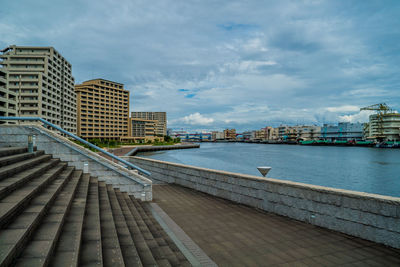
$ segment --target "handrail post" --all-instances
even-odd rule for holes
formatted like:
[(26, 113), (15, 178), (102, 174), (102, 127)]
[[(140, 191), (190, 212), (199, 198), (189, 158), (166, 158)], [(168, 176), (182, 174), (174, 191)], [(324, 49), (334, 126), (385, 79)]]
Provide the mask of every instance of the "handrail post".
[(28, 135), (28, 151), (29, 153), (33, 153), (33, 137), (32, 135)]

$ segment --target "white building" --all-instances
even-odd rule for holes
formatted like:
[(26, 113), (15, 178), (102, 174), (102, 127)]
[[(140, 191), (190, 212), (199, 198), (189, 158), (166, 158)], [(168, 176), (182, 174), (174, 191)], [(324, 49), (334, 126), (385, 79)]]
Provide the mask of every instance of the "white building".
[(71, 64), (52, 47), (35, 47), (17, 46), (13, 45), (1, 50), (0, 63), (8, 73), (7, 85), (9, 90), (15, 93), (17, 97), (17, 116), (27, 117), (40, 117), (63, 128), (69, 132), (76, 133), (77, 125), (77, 107), (76, 94), (74, 90), (74, 79), (72, 76)]

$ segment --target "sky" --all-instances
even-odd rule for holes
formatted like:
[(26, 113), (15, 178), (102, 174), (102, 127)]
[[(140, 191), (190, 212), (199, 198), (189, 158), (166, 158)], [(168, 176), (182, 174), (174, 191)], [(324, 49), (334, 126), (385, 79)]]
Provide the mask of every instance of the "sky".
[(361, 107), (383, 102), (400, 111), (400, 1), (306, 0), (302, 1), (202, 0), (154, 0), (150, 1), (138, 0), (47, 0), (17, 0), (11, 1), (1, 0), (0, 19), (0, 49), (13, 45), (54, 46), (71, 64), (76, 83), (95, 78), (102, 78), (122, 83), (130, 92), (131, 111), (167, 111), (168, 128), (196, 131), (235, 128), (239, 131), (259, 129), (266, 126), (306, 124), (319, 125), (326, 123), (368, 121), (369, 111), (360, 111)]

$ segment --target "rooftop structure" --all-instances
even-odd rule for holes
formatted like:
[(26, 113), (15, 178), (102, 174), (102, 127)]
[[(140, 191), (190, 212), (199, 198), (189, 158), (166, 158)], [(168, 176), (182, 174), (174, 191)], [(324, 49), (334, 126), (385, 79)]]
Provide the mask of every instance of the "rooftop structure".
[(14, 93), (9, 95), (10, 102), (13, 106), (14, 96), (17, 98), (17, 116), (40, 117), (63, 128), (69, 132), (76, 133), (76, 95), (74, 91), (74, 79), (72, 76), (71, 64), (52, 47), (17, 46), (13, 45), (2, 50), (0, 57), (2, 60), (0, 63), (8, 72), (7, 78), (8, 90)]
[(105, 140), (119, 140), (129, 138), (128, 122), (129, 110), (129, 91), (124, 89), (124, 85), (120, 83), (110, 81), (103, 79), (95, 79), (86, 81), (81, 84), (75, 85), (75, 89), (77, 96), (77, 102), (78, 106), (77, 115), (78, 121), (77, 134), (85, 139), (92, 139), (96, 138)]

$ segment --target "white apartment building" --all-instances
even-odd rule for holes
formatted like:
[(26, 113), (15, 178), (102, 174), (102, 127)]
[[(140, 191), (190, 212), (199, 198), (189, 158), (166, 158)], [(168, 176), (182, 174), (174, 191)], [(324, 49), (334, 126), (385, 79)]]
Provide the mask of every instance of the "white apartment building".
[(8, 77), (7, 81), (8, 89), (16, 95), (17, 109), (16, 116), (27, 117), (40, 117), (52, 123), (57, 125), (70, 132), (75, 133), (77, 128), (76, 121), (77, 114), (76, 107), (76, 94), (74, 91), (74, 79), (72, 76), (71, 64), (52, 47), (38, 47), (18, 46), (12, 45), (0, 51), (0, 64), (8, 73)]

